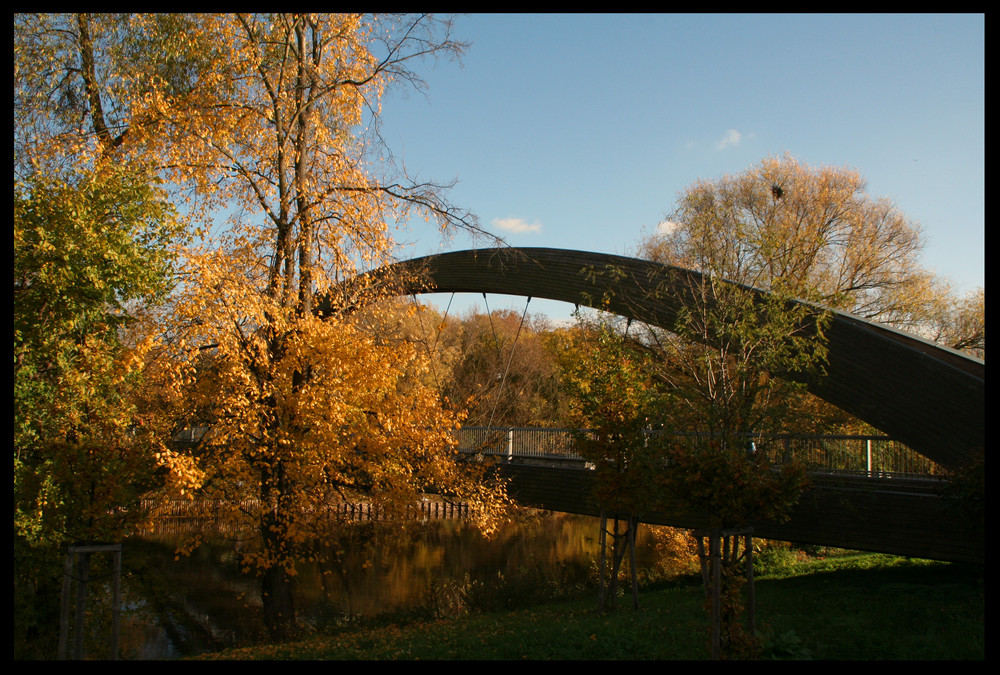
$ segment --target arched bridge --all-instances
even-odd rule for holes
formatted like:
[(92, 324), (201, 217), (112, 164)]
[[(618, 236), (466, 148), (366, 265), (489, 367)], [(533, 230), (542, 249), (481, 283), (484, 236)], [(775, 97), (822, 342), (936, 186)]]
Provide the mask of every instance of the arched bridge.
[[(943, 466), (953, 468), (961, 466), (985, 447), (985, 361), (841, 311), (816, 307), (831, 314), (833, 320), (826, 332), (828, 343), (828, 362), (824, 379), (805, 382), (812, 393), (864, 421)], [(400, 295), (439, 292), (495, 293), (549, 299), (602, 309), (655, 326), (669, 327), (689, 290), (702, 276), (697, 272), (660, 263), (609, 254), (546, 248), (494, 248), (451, 252), (401, 262), (365, 276), (365, 280), (391, 280)]]
[[(985, 361), (844, 312), (811, 306), (833, 317), (827, 330), (828, 361), (824, 378), (805, 382), (812, 393), (868, 423), (945, 468), (959, 468), (985, 449)], [(653, 326), (670, 327), (687, 294), (702, 279), (698, 272), (653, 262), (608, 254), (541, 248), (502, 248), (452, 252), (401, 262), (357, 278), (318, 308), (322, 313), (360, 301), (354, 294), (374, 285), (388, 285), (398, 295), (443, 292), (492, 293), (551, 299), (606, 310)], [(757, 536), (949, 560), (984, 561), (984, 535), (940, 496), (939, 486), (910, 481), (839, 478), (816, 482), (803, 497), (787, 524), (753, 523)], [(594, 479), (592, 470), (516, 465), (504, 467), (519, 502), (553, 510), (596, 515), (600, 508), (589, 498)], [(686, 527), (702, 527), (702, 517), (679, 506), (668, 513), (643, 515), (646, 522)]]

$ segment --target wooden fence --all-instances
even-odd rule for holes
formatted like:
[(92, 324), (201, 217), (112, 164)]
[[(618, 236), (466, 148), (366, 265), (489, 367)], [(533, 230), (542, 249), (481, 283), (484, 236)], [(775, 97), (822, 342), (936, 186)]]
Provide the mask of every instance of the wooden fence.
[[(219, 532), (233, 533), (246, 528), (249, 521), (222, 515), (235, 509), (247, 513), (253, 513), (259, 506), (259, 501), (250, 499), (224, 505), (219, 500), (174, 500), (165, 502), (151, 499), (142, 501), (142, 507), (150, 516), (150, 525), (144, 530), (144, 534), (161, 534), (192, 525), (207, 525)], [(332, 522), (372, 522), (396, 519), (421, 521), (443, 519), (464, 519), (470, 515), (470, 504), (458, 502), (423, 500), (417, 503), (409, 505), (401, 512), (389, 512), (382, 506), (368, 502), (336, 503), (322, 506), (321, 510)]]

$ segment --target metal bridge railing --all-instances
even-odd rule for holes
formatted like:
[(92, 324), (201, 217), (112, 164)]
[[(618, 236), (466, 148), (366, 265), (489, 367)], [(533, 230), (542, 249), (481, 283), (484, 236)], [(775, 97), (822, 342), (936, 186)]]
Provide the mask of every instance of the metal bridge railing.
[[(947, 470), (899, 442), (885, 436), (867, 435), (777, 435), (759, 434), (745, 439), (748, 444), (752, 441), (755, 452), (764, 453), (772, 464), (778, 465), (793, 458), (802, 461), (810, 472), (827, 472), (855, 474), (860, 476), (911, 477), (946, 476)], [(461, 452), (503, 457), (508, 459), (519, 458), (586, 460), (577, 452), (574, 435), (579, 431), (564, 428), (488, 427), (464, 427), (456, 432)], [(209, 428), (199, 427), (186, 430), (174, 438), (181, 442), (197, 442)], [(693, 433), (672, 433), (676, 440), (691, 443), (705, 442), (707, 435)], [(651, 440), (669, 433), (661, 430), (651, 430), (646, 432)]]
[[(899, 442), (885, 436), (863, 435), (770, 435), (762, 434), (747, 438), (748, 447), (752, 441), (754, 451), (764, 453), (775, 466), (795, 458), (802, 461), (810, 472), (830, 472), (882, 477), (897, 476), (942, 476), (946, 473), (943, 468)], [(508, 458), (541, 458), (584, 459), (575, 449), (574, 429), (466, 427), (457, 431), (460, 451)], [(703, 442), (706, 436), (697, 434), (673, 434), (679, 440), (692, 443)], [(668, 432), (653, 430), (647, 432), (651, 438), (659, 437)]]
[(825, 471), (874, 476), (943, 476), (946, 472), (944, 468), (890, 437), (859, 435), (825, 435), (821, 436), (765, 436), (754, 439), (758, 449), (765, 451), (776, 465), (791, 457), (803, 462), (808, 470), (820, 472)]
[(465, 427), (457, 431), (459, 442), (459, 450), (463, 452), (474, 452), (493, 456), (542, 458), (556, 456), (571, 459), (583, 459), (575, 450), (575, 443), (572, 430), (566, 429), (478, 427)]

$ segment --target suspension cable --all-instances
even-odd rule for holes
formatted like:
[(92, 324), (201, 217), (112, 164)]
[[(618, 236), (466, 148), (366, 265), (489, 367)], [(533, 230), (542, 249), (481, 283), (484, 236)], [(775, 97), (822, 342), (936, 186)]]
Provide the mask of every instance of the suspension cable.
[(498, 357), (499, 360), (502, 360), (502, 353), (493, 321), (492, 314), (489, 307), (486, 292), (482, 293), (482, 294), (486, 308), (491, 328), (491, 332), (493, 336)]
[[(422, 341), (424, 344), (430, 360), (430, 364), (434, 379), (439, 391), (441, 390), (441, 384), (438, 375), (437, 360), (434, 354), (444, 325), (447, 320), (451, 305), (455, 295), (453, 291), (441, 322), (434, 332), (433, 351), (425, 337)], [(418, 322), (423, 333), (424, 327), (422, 319), (420, 316), (420, 308), (415, 299), (415, 294), (411, 293), (411, 300), (417, 313)]]
[[(512, 362), (514, 351), (520, 335), (531, 299), (528, 295), (525, 305), (515, 337), (507, 361), (495, 399), (493, 409), (487, 426), (492, 427), (493, 420), (496, 412), (505, 383), (509, 368)], [(495, 331), (493, 336), (496, 338)]]

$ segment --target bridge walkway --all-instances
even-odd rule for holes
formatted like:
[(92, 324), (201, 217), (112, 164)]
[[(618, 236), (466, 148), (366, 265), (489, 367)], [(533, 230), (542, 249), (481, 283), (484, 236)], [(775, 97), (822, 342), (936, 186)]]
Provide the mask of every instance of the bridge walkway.
[[(944, 491), (950, 482), (940, 467), (882, 436), (759, 437), (762, 450), (778, 447), (808, 460), (811, 483), (786, 522), (753, 521), (755, 537), (941, 560), (981, 564), (985, 561), (984, 534)], [(570, 430), (504, 429), (473, 428), (460, 431), (460, 451), (500, 457), (497, 471), (508, 480), (509, 493), (523, 506), (599, 517), (602, 509), (593, 496), (596, 482), (594, 467), (572, 449)], [(641, 522), (693, 529), (705, 528), (707, 517), (665, 497), (663, 510), (641, 514)]]

